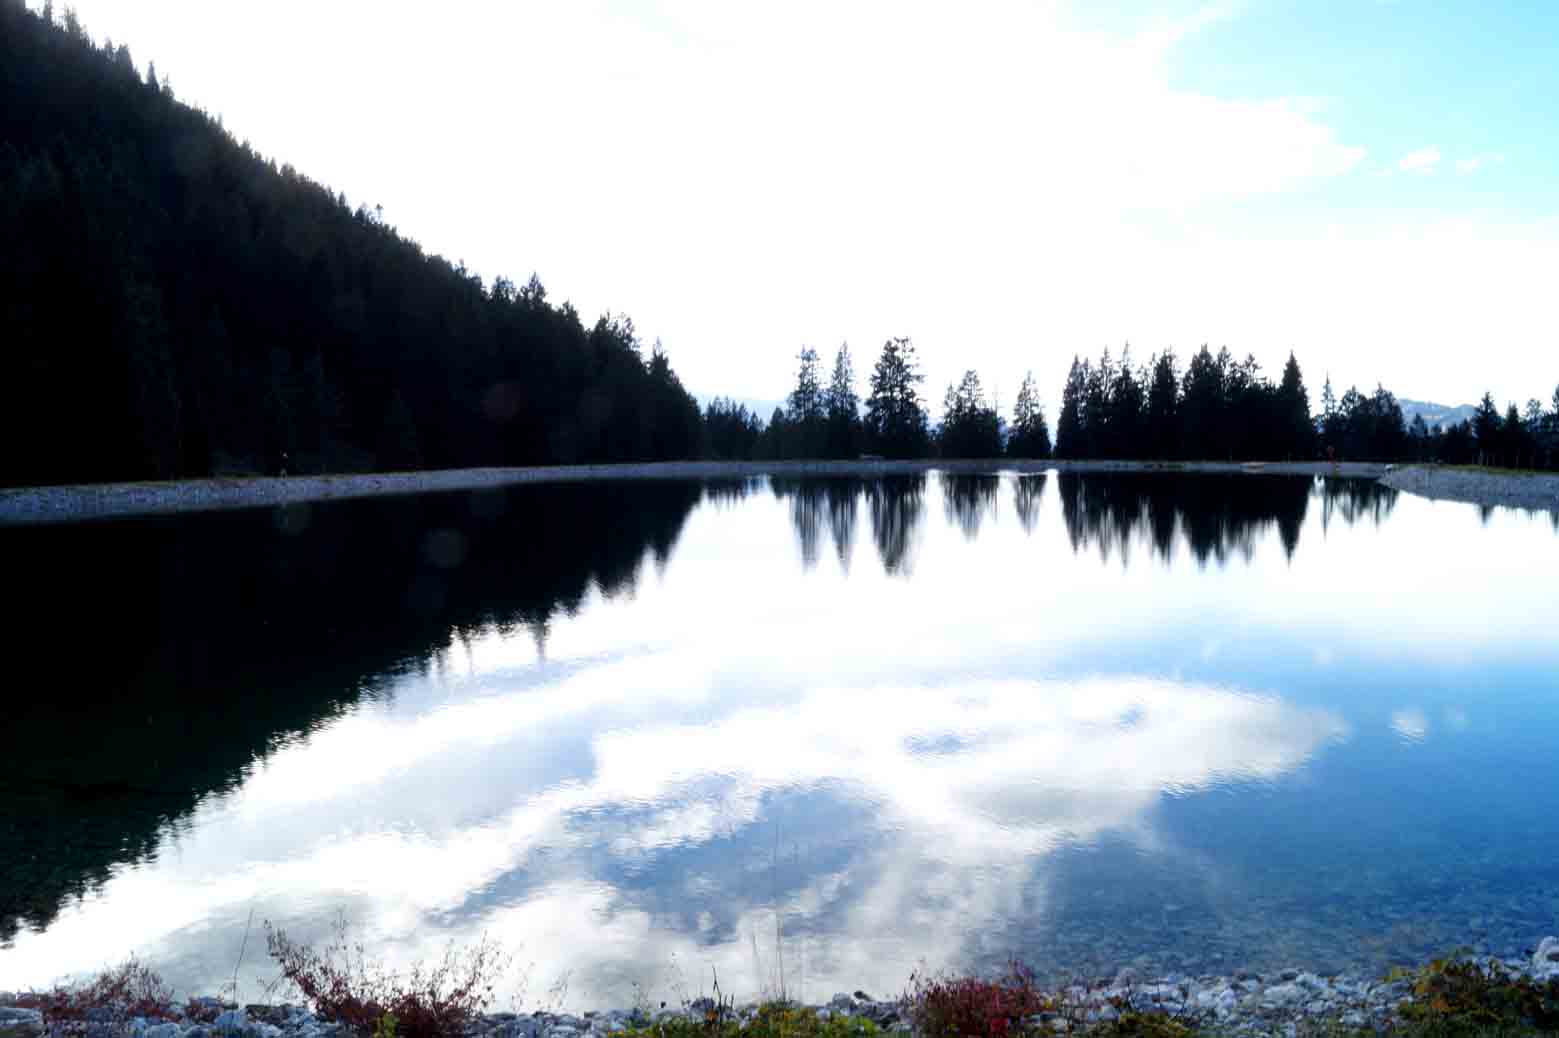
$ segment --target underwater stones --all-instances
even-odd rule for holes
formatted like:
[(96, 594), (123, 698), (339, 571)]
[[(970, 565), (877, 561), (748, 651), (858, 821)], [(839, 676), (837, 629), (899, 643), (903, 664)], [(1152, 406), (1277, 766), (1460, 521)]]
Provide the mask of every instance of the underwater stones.
[(7, 1007), (0, 1009), (0, 1038), (40, 1038), (44, 1033), (43, 1015), (37, 1010)]
[(1547, 936), (1540, 943), (1531, 960), (1531, 970), (1535, 979), (1548, 980), (1559, 976), (1559, 937)]

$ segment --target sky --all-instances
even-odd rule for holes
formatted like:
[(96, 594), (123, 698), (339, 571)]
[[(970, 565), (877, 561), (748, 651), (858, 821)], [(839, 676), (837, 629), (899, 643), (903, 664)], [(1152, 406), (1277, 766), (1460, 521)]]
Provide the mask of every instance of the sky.
[(490, 279), (539, 274), (554, 300), (570, 299), (588, 320), (606, 310), (630, 315), (646, 345), (659, 338), (691, 391), (777, 401), (793, 384), (798, 349), (812, 345), (826, 362), (848, 341), (860, 389), (885, 338), (909, 335), (918, 347), (934, 416), (945, 386), (973, 367), (1005, 411), (1029, 369), (1052, 416), (1071, 357), (1129, 348), (1135, 362), (1169, 346), (1183, 359), (1203, 343), (1256, 357), (1274, 379), (1293, 349), (1317, 409), (1323, 380), (1440, 402), (1551, 400), (1559, 374), (1553, 275), (1559, 268), (1559, 116), (1559, 5), (1356, 0), (1149, 4), (796, 0), (792, 3), (448, 0), (438, 4), (380, 0), (76, 0), (87, 31), (128, 45), (139, 66), (152, 59), (180, 98), (219, 116), (238, 139), (383, 213), (404, 235)]

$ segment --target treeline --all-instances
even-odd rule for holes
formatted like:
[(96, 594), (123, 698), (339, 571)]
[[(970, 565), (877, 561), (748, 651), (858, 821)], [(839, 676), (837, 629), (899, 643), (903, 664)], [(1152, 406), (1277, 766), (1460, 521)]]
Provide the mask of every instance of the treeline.
[(1169, 349), (1133, 370), (1127, 349), (1116, 363), (1107, 348), (1097, 363), (1075, 358), (1063, 389), (1055, 456), (1065, 458), (1224, 460), (1294, 460), (1329, 459), (1471, 463), (1532, 468), (1559, 468), (1559, 388), (1555, 389), (1550, 411), (1534, 398), (1522, 412), (1512, 403), (1502, 417), (1486, 392), (1474, 421), (1432, 430), (1419, 414), (1409, 424), (1395, 395), (1381, 385), (1368, 396), (1353, 387), (1337, 398), (1328, 378), (1321, 392), (1321, 414), (1313, 416), (1299, 363), (1291, 352), (1276, 384), (1266, 377), (1253, 356), (1237, 362), (1226, 348), (1214, 354), (1204, 345), (1181, 372), (1176, 354)]
[(1523, 412), (1511, 402), (1502, 417), (1490, 393), (1484, 393), (1474, 417), (1443, 429), (1430, 430), (1420, 415), (1408, 427), (1407, 456), (1414, 460), (1443, 462), (1449, 464), (1482, 464), (1516, 468), (1559, 470), (1559, 387), (1555, 387), (1551, 410), (1546, 411), (1537, 399), (1529, 399)]
[(1236, 363), (1226, 348), (1214, 356), (1205, 345), (1191, 360), (1182, 374), (1172, 349), (1151, 357), (1140, 369), (1131, 367), (1129, 346), (1117, 363), (1106, 348), (1097, 364), (1075, 358), (1063, 389), (1057, 428), (1056, 456), (1065, 458), (1310, 459), (1316, 454), (1316, 431), (1310, 419), (1308, 399), (1297, 360), (1290, 354), (1281, 380), (1276, 386), (1263, 376), (1253, 356)]
[(1432, 430), (1419, 414), (1409, 423), (1395, 395), (1380, 385), (1368, 396), (1351, 387), (1338, 398), (1327, 378), (1315, 416), (1298, 360), (1291, 352), (1276, 383), (1266, 376), (1253, 356), (1237, 362), (1226, 347), (1215, 354), (1205, 344), (1183, 369), (1174, 351), (1166, 349), (1134, 368), (1128, 347), (1117, 362), (1106, 348), (1097, 362), (1075, 357), (1063, 388), (1054, 444), (1031, 372), (1019, 388), (1009, 425), (973, 370), (946, 389), (939, 423), (933, 424), (918, 389), (923, 382), (913, 345), (906, 339), (890, 339), (870, 376), (863, 415), (854, 390), (849, 346), (841, 346), (825, 384), (815, 349), (801, 350), (795, 387), (766, 422), (743, 405), (720, 398), (710, 403), (703, 417), (714, 458), (847, 458), (862, 454), (895, 458), (1036, 458), (1178, 460), (1320, 460), (1429, 461), (1559, 469), (1559, 387), (1548, 410), (1534, 398), (1521, 410), (1511, 403), (1502, 416), (1487, 393), (1474, 420)]
[(0, 484), (30, 484), (273, 471), (288, 456), (293, 472), (690, 458), (704, 452), (702, 415), (658, 348), (646, 354), (628, 318), (606, 316), (587, 327), (569, 304), (554, 305), (534, 276), (523, 288), (501, 277), (489, 287), (461, 265), (428, 255), (367, 208), (350, 209), (344, 197), (238, 143), (216, 119), (176, 101), (168, 81), (139, 75), (125, 46), (95, 46), (73, 15), (31, 14), (20, 0), (0, 0), (0, 336), (7, 369), (0, 381)]
[(799, 352), (797, 380), (784, 406), (776, 408), (766, 423), (744, 405), (719, 397), (709, 404), (703, 414), (711, 452), (715, 458), (800, 459), (849, 458), (861, 455), (890, 458), (981, 458), (1003, 456), (1040, 459), (1051, 455), (1051, 435), (1032, 374), (1026, 376), (1017, 394), (1011, 425), (1005, 421), (973, 370), (945, 390), (941, 420), (934, 427), (919, 388), (924, 381), (914, 344), (907, 338), (887, 339), (869, 377), (867, 398), (861, 402), (854, 389), (853, 360), (847, 344), (838, 349), (827, 384), (822, 381), (817, 352), (808, 346)]

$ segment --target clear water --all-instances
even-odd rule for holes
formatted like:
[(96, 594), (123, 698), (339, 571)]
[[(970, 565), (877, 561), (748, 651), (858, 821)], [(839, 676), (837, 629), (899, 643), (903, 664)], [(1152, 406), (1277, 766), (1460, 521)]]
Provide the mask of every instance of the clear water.
[(1127, 963), (1155, 972), (1226, 972), (1237, 966), (1374, 971), (1460, 946), (1514, 954), (1559, 928), (1559, 537), (1554, 517), (1422, 500), (1359, 482), (1270, 477), (939, 477), (560, 487), (134, 523), (3, 531), (0, 547), (22, 617), (8, 622), (8, 733), (0, 776), (0, 989), (42, 984), (139, 953), (185, 991), (217, 991), (237, 969), (248, 999), (276, 975), (263, 952), (262, 920), (315, 940), (341, 919), (371, 953), (400, 965), (486, 933), (513, 950), (524, 974), (505, 983), (521, 1004), (595, 1008), (698, 995), (717, 977), (736, 996), (899, 992), (916, 966), (981, 970), (1019, 956), (1047, 974), (1104, 975)]

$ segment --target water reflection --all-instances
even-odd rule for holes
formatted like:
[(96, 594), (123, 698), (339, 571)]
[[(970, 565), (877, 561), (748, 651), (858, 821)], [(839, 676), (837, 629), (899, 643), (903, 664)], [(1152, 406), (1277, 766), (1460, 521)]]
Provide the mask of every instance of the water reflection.
[(1400, 492), (1377, 481), (1346, 479), (1319, 479), (1322, 510), (1322, 529), (1328, 529), (1334, 513), (1350, 524), (1366, 518), (1377, 526), (1389, 516), (1397, 501)]
[(973, 540), (978, 536), (982, 519), (995, 514), (1000, 477), (993, 474), (955, 474), (943, 473), (940, 478), (943, 491), (945, 512), (948, 520), (956, 525), (967, 540)]
[(751, 494), (760, 491), (765, 480), (761, 477), (748, 477), (732, 479), (713, 479), (705, 481), (703, 485), (703, 500), (716, 508), (726, 509), (738, 505)]
[(1013, 481), (1013, 492), (1014, 506), (1021, 526), (1026, 533), (1032, 534), (1038, 522), (1040, 502), (1043, 496), (1047, 477), (1045, 473), (1017, 475)]
[(927, 477), (920, 475), (894, 475), (874, 481), (868, 486), (867, 497), (873, 535), (884, 570), (889, 574), (907, 576), (911, 573), (916, 535), (924, 513), (924, 495)]
[(811, 569), (818, 563), (819, 546), (825, 523), (831, 524), (832, 513), (826, 509), (827, 499), (826, 488), (829, 481), (825, 479), (782, 477), (771, 477), (771, 489), (776, 498), (789, 502), (791, 522), (794, 527), (804, 569)]
[[(1134, 544), (1145, 544), (1152, 554), (1166, 562), (1173, 558), (1177, 531), (1199, 565), (1214, 561), (1221, 566), (1235, 556), (1249, 563), (1257, 544), (1266, 530), (1275, 528), (1286, 555), (1293, 557), (1314, 487), (1309, 480), (1286, 476), (1250, 475), (1210, 475), (1191, 479), (1161, 474), (1127, 475), (1084, 475), (1063, 472), (1058, 481), (1068, 534), (1075, 551), (1093, 547), (1106, 562), (1114, 554), (1127, 563)], [(1390, 512), (1398, 492), (1372, 481), (1322, 477), (1314, 482), (1319, 488), (1324, 532), (1334, 514), (1350, 525), (1365, 518), (1378, 525)]]
[(829, 526), (841, 570), (847, 573), (853, 552), (858, 499), (862, 496), (865, 481), (852, 478), (841, 478), (828, 481), (823, 491), (828, 508)]
[(853, 546), (859, 501), (865, 500), (871, 524), (874, 543), (885, 572), (906, 575), (911, 574), (917, 533), (923, 516), (926, 474), (890, 475), (872, 481), (850, 477), (771, 477), (770, 486), (775, 497), (786, 502), (804, 570), (817, 566), (822, 535), (826, 526), (843, 571), (848, 572)]
[[(934, 475), (878, 481), (839, 479), (580, 487), (41, 532), (3, 541), (20, 593), (43, 606), (16, 641), (54, 668), (17, 721), (31, 733), (0, 768), (0, 853), (10, 931), (0, 977), (37, 984), (137, 949), (187, 989), (215, 990), (228, 980), (248, 911), (315, 938), (343, 911), (370, 947), (399, 963), (487, 931), (533, 962), (531, 995), (566, 976), (571, 1009), (632, 1004), (637, 988), (659, 999), (712, 970), (743, 999), (775, 987), (782, 963), (794, 991), (898, 990), (913, 967), (991, 967), (1016, 952), (1046, 971), (1108, 972), (1136, 958), (1148, 969), (1378, 968), (1459, 941), (1472, 914), (1489, 944), (1529, 939), (1546, 924), (1559, 829), (1551, 746), (1559, 734), (1559, 656), (1538, 606), (1559, 562), (1549, 523), (1499, 511), (1481, 535), (1475, 510), (1380, 494), (1366, 484), (1304, 480)], [(881, 568), (852, 555), (863, 507)], [(1506, 590), (1469, 616), (1447, 608), (1493, 583)], [(62, 584), (60, 571), (107, 574), (95, 584)]]
[(29, 607), (11, 619), (7, 636), (46, 666), (8, 698), (8, 720), (29, 736), (10, 745), (0, 768), (0, 872), (0, 941), (12, 939), (20, 926), (47, 929), (65, 903), (99, 887), (122, 866), (143, 860), (206, 799), (236, 789), (255, 764), (295, 737), (339, 719), (387, 674), (433, 667), (446, 651), (493, 634), (527, 634), (542, 656), (553, 619), (575, 615), (590, 594), (630, 598), (644, 557), (664, 565), (699, 494), (697, 486), (668, 484), (635, 489), (630, 509), (620, 488), (580, 486), (244, 512), (180, 520), (6, 530), (2, 540), (9, 592)]
[[(1072, 549), (1095, 549), (1103, 561), (1116, 556), (1125, 564), (1139, 542), (1163, 562), (1173, 560), (1178, 534), (1197, 562), (1223, 564), (1236, 557), (1248, 563), (1265, 531), (1275, 529), (1286, 554), (1292, 558), (1313, 495), (1320, 498), (1323, 533), (1335, 517), (1350, 525), (1363, 519), (1378, 525), (1390, 514), (1398, 492), (1368, 480), (1254, 475), (1208, 475), (1191, 479), (1171, 474), (1061, 474), (1056, 481)], [(769, 484), (775, 497), (787, 503), (804, 570), (817, 566), (825, 530), (831, 536), (842, 568), (847, 572), (858, 500), (867, 499), (879, 558), (887, 572), (910, 574), (928, 476), (893, 476), (876, 481), (828, 477), (773, 477)], [(993, 474), (940, 473), (935, 477), (942, 492), (945, 519), (971, 541), (979, 537), (983, 523), (995, 518), (1003, 477)], [(1036, 528), (1047, 474), (1007, 476), (1020, 526), (1029, 534)], [(726, 485), (718, 494), (731, 496), (739, 492)], [(739, 494), (749, 493), (751, 484), (743, 483)]]

